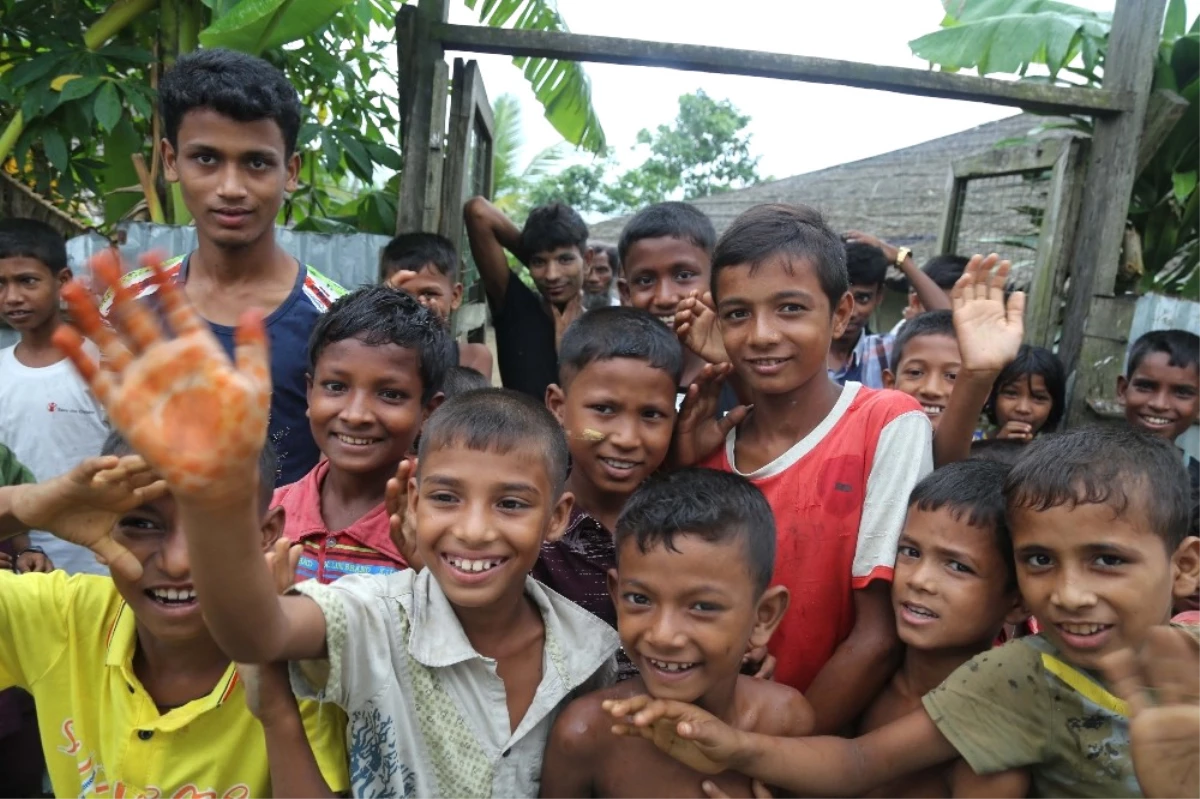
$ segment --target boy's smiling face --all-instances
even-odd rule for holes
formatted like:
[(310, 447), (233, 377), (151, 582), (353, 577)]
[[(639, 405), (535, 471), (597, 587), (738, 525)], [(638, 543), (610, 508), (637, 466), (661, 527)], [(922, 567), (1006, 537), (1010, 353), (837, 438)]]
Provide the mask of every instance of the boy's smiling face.
[(1149, 528), (1141, 503), (1151, 488), (1147, 485), (1130, 492), (1131, 504), (1119, 514), (1107, 504), (1062, 505), (1038, 511), (1011, 507), (1009, 515), (1021, 595), (1047, 636), (1073, 665), (1096, 670), (1102, 657), (1126, 647), (1140, 648), (1150, 627), (1165, 624), (1170, 618), (1173, 600), (1195, 593), (1200, 582), (1200, 539), (1188, 537), (1171, 553), (1162, 539)]
[(950, 335), (917, 335), (906, 342), (895, 375), (889, 369), (884, 372), (884, 387), (896, 389), (913, 397), (920, 402), (935, 432), (945, 409), (954, 386), (954, 382), (961, 367), (961, 357), (957, 340)]
[(220, 247), (237, 248), (248, 246), (258, 241), (273, 228), (286, 191), (295, 191), (299, 164), (299, 154), (287, 155), (282, 129), (274, 119), (239, 121), (209, 108), (200, 107), (187, 112), (180, 122), (174, 147), (164, 139), (162, 146), (166, 179), (180, 185), (185, 204), (200, 234)]
[(629, 246), (623, 265), (624, 278), (620, 284), (623, 302), (632, 307), (647, 311), (672, 327), (679, 303), (693, 291), (703, 293), (708, 289), (711, 264), (711, 257), (707, 251), (687, 240), (671, 237), (639, 239)]
[(637, 667), (651, 697), (701, 703), (710, 691), (731, 690), (740, 673), (743, 657), (749, 647), (765, 646), (787, 607), (786, 592), (780, 587), (769, 588), (761, 597), (757, 596), (743, 541), (708, 542), (699, 535), (675, 534), (672, 549), (660, 543), (642, 553), (633, 535), (621, 542), (617, 569), (609, 572), (609, 584), (616, 609), (622, 646)]
[(842, 340), (856, 341), (865, 330), (873, 313), (882, 302), (884, 295), (884, 285), (855, 284), (850, 286), (849, 292), (853, 300), (853, 308), (843, 334), (837, 337)]
[(308, 388), (308, 415), (313, 436), (332, 467), (351, 473), (368, 475), (382, 471), (393, 471), (410, 450), (428, 410), (421, 402), (423, 386), (419, 366), (419, 356), (416, 350), (389, 343), (372, 347), (356, 337), (330, 343), (320, 354)]
[(556, 250), (533, 253), (529, 258), (528, 269), (538, 289), (546, 300), (560, 307), (565, 305), (580, 295), (584, 272), (590, 260), (590, 254), (585, 257), (576, 245), (555, 248)]
[(1006, 423), (1012, 421), (1022, 422), (1030, 425), (1034, 435), (1044, 426), (1053, 409), (1053, 399), (1046, 386), (1044, 376), (1037, 374), (1028, 374), (999, 388), (995, 401), (995, 412), (998, 424), (1002, 427)]
[[(131, 552), (142, 565), (143, 575), (134, 582), (113, 571), (114, 584), (133, 612), (139, 626), (159, 641), (182, 643), (210, 636), (195, 595), (185, 534), (178, 522), (175, 499), (168, 495), (120, 515), (112, 532), (112, 538)], [(264, 516), (262, 529), (264, 546), (271, 546), (282, 532), (284, 517), (282, 508), (274, 508)]]
[(983, 649), (989, 647), (1006, 620), (1014, 623), (1020, 620), (1020, 597), (992, 530), (971, 527), (964, 519), (956, 519), (948, 507), (929, 512), (911, 506), (899, 544), (892, 585), (892, 598), (899, 637), (907, 645), (921, 650), (962, 649)]
[(1134, 426), (1172, 442), (1195, 422), (1200, 415), (1200, 372), (1196, 365), (1172, 366), (1169, 354), (1164, 352), (1149, 352), (1129, 376), (1118, 378), (1118, 399), (1124, 405), (1126, 419)]
[(432, 264), (426, 265), (404, 284), (403, 290), (411, 294), (424, 306), (436, 313), (445, 324), (449, 325), (452, 313), (460, 307), (461, 303), (463, 287), (461, 283), (452, 283), (449, 277), (441, 272)]
[(537, 561), (543, 542), (557, 540), (567, 527), (572, 503), (571, 494), (556, 495), (547, 470), (546, 455), (531, 445), (504, 453), (471, 449), (454, 442), (426, 454), (420, 461), (418, 477), (409, 481), (409, 509), (415, 520), (417, 550), (452, 604), (461, 608), (485, 608), (507, 600), (516, 602), (523, 593), (525, 578)]
[[(590, 362), (568, 379), (565, 389), (552, 385), (547, 394), (547, 405), (564, 426), (575, 472), (573, 480), (583, 479), (601, 493), (628, 495), (662, 464), (670, 445), (676, 413), (675, 408), (676, 388), (674, 379), (663, 370), (635, 358), (614, 358)], [(583, 430), (593, 430), (605, 435), (601, 441), (585, 440)]]
[(784, 256), (778, 256), (752, 270), (748, 264), (723, 268), (717, 276), (717, 309), (725, 348), (738, 375), (752, 392), (783, 394), (797, 389), (825, 373), (830, 341), (842, 334), (851, 312), (850, 294), (845, 294), (831, 315), (828, 298), (822, 288), (813, 264), (805, 257), (788, 262)]
[(0, 258), (0, 317), (15, 330), (23, 333), (41, 328), (58, 314), (60, 290), (72, 277), (71, 269), (63, 269), (56, 275), (41, 261), (31, 257), (19, 257)]

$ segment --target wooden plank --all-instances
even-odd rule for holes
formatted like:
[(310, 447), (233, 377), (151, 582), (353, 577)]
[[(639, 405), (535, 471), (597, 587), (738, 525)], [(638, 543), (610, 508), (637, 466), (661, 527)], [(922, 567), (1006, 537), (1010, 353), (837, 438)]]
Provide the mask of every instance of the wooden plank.
[(446, 155), (443, 178), (441, 218), (437, 231), (458, 248), (462, 247), (462, 233), (463, 229), (462, 208), (464, 201), (464, 191), (471, 121), (471, 107), (465, 84), (465, 64), (463, 58), (455, 58), (453, 68), (451, 99)]
[[(431, 120), (430, 137), (423, 219), (421, 229), (425, 231), (438, 231), (442, 211), (441, 202), (443, 186), (442, 180), (445, 157), (445, 135), (449, 94), (449, 66), (440, 58), (434, 65), (434, 81), (433, 102), (431, 108)], [(461, 210), (457, 215), (461, 217)]]
[(1081, 114), (1110, 115), (1132, 108), (1133, 98), (1119, 92), (1079, 87), (1066, 87), (995, 79), (961, 74), (756, 51), (545, 31), (503, 29), (441, 23), (433, 25), (430, 32), (449, 50), (640, 66), (647, 66), (851, 86), (925, 96), (1013, 106), (1049, 114)]
[(415, 15), (410, 14), (407, 21), (397, 17), (398, 27), (402, 22), (411, 32), (410, 39), (398, 41), (398, 64), (409, 64), (409, 72), (399, 76), (399, 81), (409, 83), (400, 94), (409, 99), (407, 113), (401, 112), (408, 123), (401, 132), (403, 166), (399, 193), (397, 217), (397, 233), (424, 230), (427, 189), (429, 184), (430, 156), (434, 135), (439, 143), (444, 132), (444, 117), (433, 121), (438, 64), (443, 63), (444, 51), (440, 42), (430, 34), (433, 25), (444, 22), (448, 17), (447, 0), (419, 0)]
[(995, 147), (978, 154), (958, 159), (952, 162), (952, 168), (955, 178), (968, 179), (979, 177), (995, 177), (1012, 174), (1044, 170), (1053, 168), (1065, 149), (1064, 140), (1056, 138), (1050, 138), (1041, 140), (1032, 140), (1028, 143), (1009, 147)]
[(1170, 90), (1158, 89), (1151, 94), (1148, 102), (1145, 121), (1138, 153), (1137, 174), (1141, 173), (1173, 130), (1178, 122), (1188, 110), (1189, 104), (1185, 98)]
[(954, 254), (957, 247), (958, 233), (961, 221), (961, 213), (964, 183), (955, 176), (953, 166), (950, 167), (946, 191), (946, 199), (937, 244), (937, 253), (942, 254)]
[[(1085, 347), (1086, 327), (1090, 313), (1104, 314), (1102, 304), (1093, 304), (1093, 297), (1112, 296), (1115, 286), (1120, 251), (1133, 184), (1136, 176), (1139, 149), (1165, 8), (1166, 0), (1117, 0), (1105, 63), (1104, 87), (1121, 96), (1132, 98), (1132, 107), (1120, 115), (1096, 119), (1071, 263), (1070, 286), (1059, 353), (1066, 366), (1071, 393), (1066, 420), (1085, 418), (1086, 397), (1096, 389), (1097, 371), (1080, 357)], [(1086, 348), (1091, 360), (1105, 360), (1100, 354), (1107, 349), (1119, 358), (1123, 343), (1098, 339)], [(1115, 320), (1101, 318), (1106, 328)]]
[(1079, 208), (1080, 191), (1082, 182), (1081, 165), (1086, 149), (1086, 142), (1080, 138), (1062, 139), (1054, 165), (1036, 252), (1033, 277), (1029, 288), (1025, 316), (1025, 339), (1027, 343), (1052, 349), (1057, 328), (1062, 295)]

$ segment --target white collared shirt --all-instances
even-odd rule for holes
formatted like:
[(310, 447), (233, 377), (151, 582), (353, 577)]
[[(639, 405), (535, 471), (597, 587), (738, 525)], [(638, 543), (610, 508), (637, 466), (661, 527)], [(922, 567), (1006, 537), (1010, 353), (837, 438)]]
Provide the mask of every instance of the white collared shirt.
[(351, 783), (354, 796), (536, 797), (538, 793), (544, 748), (558, 711), (577, 696), (615, 682), (618, 638), (613, 628), (527, 576), (524, 590), (540, 609), (545, 627), (542, 678), (531, 704), (515, 731), (511, 730), (504, 683), (497, 673), (495, 661), (474, 651), (447, 597), (428, 571), (406, 570), (387, 575), (350, 575), (325, 586), (310, 580), (293, 588), (317, 602), (326, 618), (329, 672), (324, 688), (310, 684), (299, 664), (292, 663), (292, 684), (297, 696), (335, 703), (348, 713), (347, 739)]

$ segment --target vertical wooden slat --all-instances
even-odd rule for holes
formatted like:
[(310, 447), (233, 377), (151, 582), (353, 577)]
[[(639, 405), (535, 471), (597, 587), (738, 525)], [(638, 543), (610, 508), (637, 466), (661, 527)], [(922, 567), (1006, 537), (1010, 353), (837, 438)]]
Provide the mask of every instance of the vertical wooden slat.
[(407, 112), (402, 109), (402, 118), (406, 124), (401, 132), (403, 167), (400, 186), (397, 217), (397, 232), (422, 230), (425, 223), (426, 199), (430, 183), (431, 153), (435, 134), (439, 148), (444, 131), (444, 104), (442, 117), (434, 120), (439, 64), (444, 65), (444, 52), (441, 42), (431, 35), (431, 26), (448, 20), (448, 0), (419, 0), (415, 14), (403, 7), (397, 15), (397, 29), (408, 34), (398, 42), (398, 64), (408, 66), (408, 73), (400, 75), (401, 97), (406, 100)]

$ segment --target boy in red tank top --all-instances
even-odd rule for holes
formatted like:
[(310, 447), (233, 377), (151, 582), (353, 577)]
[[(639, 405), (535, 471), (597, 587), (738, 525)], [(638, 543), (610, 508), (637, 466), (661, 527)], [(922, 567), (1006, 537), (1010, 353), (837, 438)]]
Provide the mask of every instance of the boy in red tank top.
[[(777, 521), (778, 547), (773, 583), (786, 586), (794, 599), (769, 648), (779, 661), (775, 678), (802, 691), (814, 706), (818, 731), (839, 732), (858, 716), (892, 675), (899, 650), (889, 596), (892, 570), (909, 494), (917, 481), (932, 469), (930, 423), (915, 399), (895, 391), (869, 389), (850, 381), (843, 388), (829, 378), (825, 362), (831, 341), (843, 333), (852, 309), (843, 243), (813, 208), (764, 204), (742, 214), (719, 240), (713, 260), (712, 290), (725, 347), (734, 371), (752, 395), (753, 411), (701, 465), (735, 472), (752, 480), (765, 493)], [(705, 451), (698, 435), (692, 451)]]

